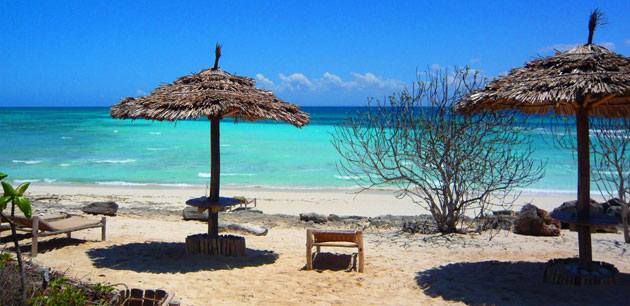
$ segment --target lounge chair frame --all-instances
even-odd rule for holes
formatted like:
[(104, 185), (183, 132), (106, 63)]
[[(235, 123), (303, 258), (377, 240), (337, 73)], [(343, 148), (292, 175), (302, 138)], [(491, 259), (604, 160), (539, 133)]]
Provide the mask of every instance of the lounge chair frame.
[(306, 270), (311, 270), (313, 259), (312, 248), (316, 246), (316, 254), (320, 252), (322, 247), (335, 247), (358, 248), (358, 272), (364, 272), (364, 260), (365, 262), (362, 231), (350, 230), (327, 230), (307, 229), (306, 246), (306, 256), (307, 261)]
[[(59, 221), (67, 218), (63, 216), (43, 219), (38, 216), (34, 216), (30, 219), (16, 216), (16, 230), (23, 232), (30, 232), (32, 236), (31, 253), (31, 257), (36, 257), (38, 252), (38, 243), (39, 237), (43, 237), (61, 234), (66, 234), (68, 238), (71, 238), (71, 232), (91, 228), (101, 228), (101, 241), (106, 241), (106, 217), (102, 217), (100, 221), (96, 223), (81, 225), (60, 230), (54, 230), (54, 221)], [(4, 215), (0, 214), (0, 222), (9, 218)], [(95, 221), (97, 220), (86, 219), (86, 220)]]

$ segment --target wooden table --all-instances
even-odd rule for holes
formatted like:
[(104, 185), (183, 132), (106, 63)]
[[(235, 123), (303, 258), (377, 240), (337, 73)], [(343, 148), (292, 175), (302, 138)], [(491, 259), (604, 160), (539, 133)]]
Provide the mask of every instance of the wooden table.
[(577, 212), (554, 212), (550, 214), (553, 218), (558, 220), (564, 223), (568, 223), (572, 230), (577, 226), (588, 226), (595, 229), (601, 226), (609, 226), (618, 224), (620, 222), (619, 218), (612, 216), (604, 214), (595, 213), (591, 213), (589, 219), (580, 219), (577, 214)]
[(200, 253), (212, 255), (237, 256), (242, 256), (246, 255), (245, 241), (244, 237), (231, 235), (218, 235), (218, 214), (223, 208), (241, 203), (241, 200), (227, 197), (219, 197), (218, 201), (214, 202), (210, 202), (208, 197), (201, 197), (188, 200), (186, 204), (197, 208), (200, 213), (208, 210), (208, 234), (200, 234), (188, 236), (186, 240), (187, 253), (192, 254)]

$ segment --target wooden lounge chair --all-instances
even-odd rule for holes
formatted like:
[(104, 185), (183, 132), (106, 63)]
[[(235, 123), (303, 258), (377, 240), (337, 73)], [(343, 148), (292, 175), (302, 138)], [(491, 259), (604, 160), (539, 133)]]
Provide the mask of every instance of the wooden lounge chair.
[(318, 254), (322, 246), (327, 247), (343, 247), (358, 248), (358, 272), (363, 272), (364, 268), (364, 253), (362, 231), (350, 230), (327, 230), (307, 229), (306, 246), (306, 253), (307, 261), (306, 270), (312, 270), (312, 263), (313, 259), (312, 248), (315, 247)]
[[(66, 214), (49, 214), (47, 215), (39, 215), (40, 220), (51, 221), (67, 218), (69, 216)], [(25, 218), (20, 212), (16, 217), (16, 225), (19, 227), (30, 227), (31, 221)], [(7, 230), (10, 230), (10, 226), (7, 219), (7, 216), (0, 212), (0, 232)]]
[[(54, 216), (34, 216), (30, 219), (23, 216), (15, 216), (15, 222), (17, 226), (17, 230), (24, 232), (29, 232), (32, 234), (31, 257), (37, 256), (38, 248), (38, 238), (48, 236), (66, 233), (67, 237), (71, 239), (71, 232), (85, 229), (101, 227), (101, 241), (106, 240), (106, 216), (99, 220), (94, 220), (85, 218), (78, 216), (56, 215)], [(0, 222), (8, 222), (8, 217), (0, 212)]]
[[(256, 198), (247, 198), (244, 196), (234, 196), (233, 198), (241, 201), (238, 205), (239, 208), (245, 207), (243, 208), (248, 209), (248, 205), (253, 203), (253, 208), (256, 208), (257, 206), (257, 202)], [(237, 207), (235, 206), (228, 206), (230, 207), (226, 209), (228, 209), (231, 211), (235, 209)]]

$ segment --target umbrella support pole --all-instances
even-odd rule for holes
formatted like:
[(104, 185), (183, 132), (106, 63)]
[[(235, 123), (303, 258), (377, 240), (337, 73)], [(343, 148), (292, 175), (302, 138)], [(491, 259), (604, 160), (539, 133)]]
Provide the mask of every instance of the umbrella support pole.
[[(582, 106), (576, 110), (577, 147), (578, 163), (578, 201), (577, 205), (578, 219), (585, 220), (590, 220), (590, 164), (589, 151), (590, 147), (589, 138), (589, 125), (588, 110)], [(579, 255), (579, 260), (580, 268), (590, 271), (592, 268), (592, 259), (591, 234), (589, 225), (579, 225), (577, 228), (578, 233)]]
[(209, 237), (214, 238), (218, 237), (218, 212), (209, 212), (208, 217), (208, 233)]
[(211, 123), (210, 144), (211, 142), (211, 167), (210, 190), (210, 202), (217, 202), (219, 198), (220, 182), (220, 134), (219, 130), (220, 126), (220, 118), (213, 117), (215, 118), (208, 117)]

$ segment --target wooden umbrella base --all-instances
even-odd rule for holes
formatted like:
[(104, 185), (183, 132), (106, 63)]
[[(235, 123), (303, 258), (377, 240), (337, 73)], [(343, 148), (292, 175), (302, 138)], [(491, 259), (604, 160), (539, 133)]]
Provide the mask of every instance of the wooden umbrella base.
[(196, 235), (191, 235), (186, 238), (186, 254), (193, 254), (221, 255), (226, 256), (246, 256), (246, 246), (244, 237), (232, 235), (220, 235), (215, 238), (209, 238), (209, 234), (194, 234)]
[(544, 282), (549, 283), (563, 285), (615, 285), (619, 271), (614, 265), (608, 263), (595, 261), (592, 262), (592, 270), (588, 271), (584, 269), (579, 268), (579, 258), (568, 258), (564, 259), (552, 259), (546, 263), (544, 274)]

